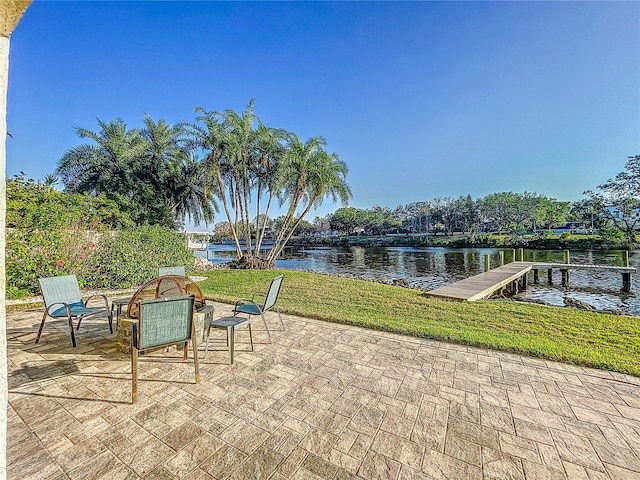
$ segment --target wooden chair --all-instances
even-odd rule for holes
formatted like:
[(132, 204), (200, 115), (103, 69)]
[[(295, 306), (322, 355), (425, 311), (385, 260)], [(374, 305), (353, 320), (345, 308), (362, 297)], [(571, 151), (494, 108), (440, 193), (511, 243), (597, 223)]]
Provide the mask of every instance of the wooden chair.
[[(92, 295), (84, 301), (81, 295), (76, 275), (67, 275), (54, 277), (40, 278), (39, 282), (45, 306), (45, 309), (35, 342), (39, 343), (44, 324), (47, 317), (67, 319), (73, 347), (76, 347), (76, 342), (73, 325), (73, 318), (78, 318), (77, 330), (79, 329), (82, 319), (97, 315), (106, 314), (109, 324), (110, 332), (113, 334), (112, 313), (107, 296), (100, 294)], [(87, 306), (90, 300), (95, 297), (102, 297), (105, 306), (93, 307)]]
[(277, 306), (277, 301), (284, 275), (275, 277), (272, 281), (263, 303), (256, 303), (256, 297), (263, 295), (259, 293), (255, 293), (250, 300), (242, 299), (237, 301), (232, 314), (235, 316), (239, 313), (248, 315), (250, 317), (260, 315), (267, 333), (269, 343), (271, 343), (271, 339), (268, 327), (264, 315), (265, 312), (273, 309), (277, 312), (283, 331), (285, 328), (281, 315)]
[(137, 371), (138, 355), (140, 351), (175, 345), (183, 345), (184, 361), (188, 359), (188, 344), (191, 340), (193, 351), (196, 383), (200, 383), (197, 349), (195, 330), (193, 319), (194, 307), (194, 295), (182, 295), (180, 296), (139, 300), (139, 316), (137, 322), (132, 323), (131, 346), (132, 386), (132, 404), (137, 401)]

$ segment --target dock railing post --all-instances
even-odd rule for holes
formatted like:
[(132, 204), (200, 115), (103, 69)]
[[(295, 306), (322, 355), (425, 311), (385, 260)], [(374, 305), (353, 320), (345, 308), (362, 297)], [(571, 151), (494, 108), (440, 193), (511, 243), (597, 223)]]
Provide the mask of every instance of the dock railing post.
[(624, 252), (624, 266), (628, 268), (629, 266), (629, 251), (627, 250), (625, 251)]
[(503, 266), (504, 264), (504, 260), (505, 254), (504, 256), (504, 251), (500, 251), (499, 254), (500, 262), (500, 266)]
[(523, 248), (519, 248), (518, 251), (519, 260), (522, 261), (524, 261), (524, 250)]
[(516, 248), (512, 249), (512, 260), (510, 261), (515, 262), (516, 260), (516, 249), (514, 249)]
[(490, 256), (489, 254), (485, 254), (484, 257), (484, 271), (486, 272), (490, 270)]
[(565, 250), (564, 253), (564, 255), (565, 263), (568, 264), (570, 263), (570, 254), (569, 250)]

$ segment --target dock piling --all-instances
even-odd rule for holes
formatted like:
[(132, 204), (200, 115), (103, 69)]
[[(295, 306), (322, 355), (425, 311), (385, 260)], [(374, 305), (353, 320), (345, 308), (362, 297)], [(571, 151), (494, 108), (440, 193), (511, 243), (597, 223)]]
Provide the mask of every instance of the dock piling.
[(489, 254), (485, 254), (484, 257), (484, 271), (486, 272), (490, 270), (490, 256)]

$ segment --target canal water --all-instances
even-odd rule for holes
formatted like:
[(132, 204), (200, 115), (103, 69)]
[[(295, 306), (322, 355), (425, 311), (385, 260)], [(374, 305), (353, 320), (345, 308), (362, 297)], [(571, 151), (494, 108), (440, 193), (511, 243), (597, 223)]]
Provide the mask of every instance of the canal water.
[[(437, 247), (289, 247), (276, 262), (276, 268), (311, 271), (374, 280), (389, 283), (400, 281), (421, 290), (431, 290), (483, 272), (485, 254), (490, 255), (491, 269), (500, 265), (500, 251), (504, 252), (505, 263), (513, 260), (513, 251), (509, 249), (483, 248), (457, 249)], [(529, 283), (530, 287), (523, 297), (528, 300), (543, 301), (551, 305), (564, 306), (567, 298), (582, 301), (601, 311), (617, 311), (640, 316), (640, 275), (633, 275), (631, 293), (622, 293), (622, 279), (620, 273), (602, 271), (572, 270), (570, 276), (570, 287), (561, 287), (560, 270), (554, 271), (553, 286), (548, 285), (546, 272), (540, 273), (540, 284), (533, 285), (531, 276)], [(624, 251), (570, 251), (570, 263), (624, 266)], [(524, 261), (532, 261), (564, 263), (564, 252), (549, 250), (524, 250)], [(235, 258), (234, 245), (210, 245), (207, 255), (212, 263), (226, 262)], [(640, 269), (640, 252), (629, 252), (629, 265)]]

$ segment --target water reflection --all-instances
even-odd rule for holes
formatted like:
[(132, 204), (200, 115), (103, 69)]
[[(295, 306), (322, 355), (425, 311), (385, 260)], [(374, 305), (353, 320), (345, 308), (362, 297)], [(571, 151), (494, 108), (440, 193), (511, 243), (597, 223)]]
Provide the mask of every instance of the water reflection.
[[(287, 247), (276, 263), (276, 268), (311, 271), (364, 278), (388, 282), (400, 279), (406, 280), (411, 286), (425, 290), (440, 287), (484, 271), (485, 256), (488, 255), (491, 269), (500, 265), (500, 248), (475, 249), (451, 249), (440, 247), (321, 247), (305, 248)], [(540, 284), (533, 285), (532, 276), (529, 282), (530, 288), (526, 296), (531, 299), (538, 299), (554, 305), (564, 305), (564, 299), (568, 296), (590, 304), (601, 310), (618, 310), (640, 316), (640, 298), (635, 296), (640, 290), (638, 275), (633, 276), (631, 294), (621, 293), (622, 281), (620, 273), (599, 271), (571, 270), (570, 288), (560, 286), (560, 272), (554, 272), (554, 286), (547, 285), (547, 272), (540, 272)], [(623, 251), (570, 251), (570, 262), (578, 264), (598, 264), (624, 266), (625, 256)], [(523, 250), (523, 260), (553, 263), (565, 263), (564, 251), (559, 250)], [(215, 263), (224, 262), (235, 258), (234, 245), (212, 245), (208, 253), (209, 260)], [(640, 268), (640, 253), (630, 252), (629, 266)], [(511, 262), (515, 254), (519, 259), (519, 253), (511, 249), (503, 249), (505, 262)]]

